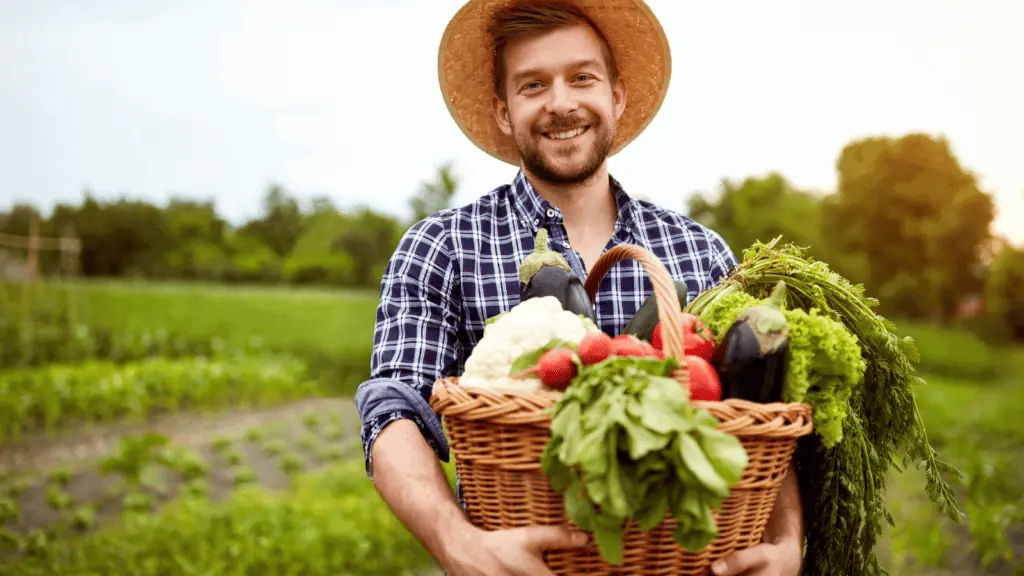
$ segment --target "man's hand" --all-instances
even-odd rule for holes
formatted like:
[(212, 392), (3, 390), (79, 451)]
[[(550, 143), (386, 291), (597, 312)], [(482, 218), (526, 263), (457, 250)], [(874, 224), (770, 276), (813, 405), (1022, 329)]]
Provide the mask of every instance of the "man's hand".
[(716, 576), (797, 576), (800, 572), (802, 561), (802, 546), (800, 542), (792, 541), (785, 541), (778, 543), (762, 543), (747, 549), (738, 551), (713, 565), (712, 570)]
[(546, 550), (568, 549), (585, 547), (590, 539), (586, 534), (572, 531), (565, 527), (553, 526), (538, 526), (492, 531), (486, 531), (467, 524), (462, 530), (452, 536), (445, 544), (445, 554), (440, 563), (449, 576), (555, 576), (544, 563), (542, 554)]
[(587, 536), (560, 526), (541, 526), (495, 531), (485, 531), (472, 525), (459, 507), (442, 468), (414, 423), (408, 420), (399, 420), (389, 425), (378, 437), (373, 448), (373, 473), (376, 487), (385, 501), (400, 520), (419, 540), (450, 576), (555, 576), (544, 564), (542, 554), (546, 550), (574, 548), (586, 546), (589, 540)]
[(795, 469), (791, 464), (780, 487), (776, 503), (765, 529), (762, 543), (744, 550), (739, 550), (712, 565), (712, 572), (717, 576), (798, 576), (802, 568), (803, 556), (803, 522), (799, 486)]

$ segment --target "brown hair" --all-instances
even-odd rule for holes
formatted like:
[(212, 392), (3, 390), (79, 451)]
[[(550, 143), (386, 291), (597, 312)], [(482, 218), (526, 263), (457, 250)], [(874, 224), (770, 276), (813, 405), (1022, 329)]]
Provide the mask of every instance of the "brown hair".
[(618, 70), (614, 56), (606, 39), (590, 18), (579, 7), (557, 0), (517, 0), (494, 11), (488, 30), (493, 44), (494, 87), (498, 98), (505, 99), (505, 71), (504, 52), (509, 42), (515, 39), (537, 35), (564, 27), (582, 24), (589, 26), (599, 37), (610, 77), (613, 82), (618, 79)]

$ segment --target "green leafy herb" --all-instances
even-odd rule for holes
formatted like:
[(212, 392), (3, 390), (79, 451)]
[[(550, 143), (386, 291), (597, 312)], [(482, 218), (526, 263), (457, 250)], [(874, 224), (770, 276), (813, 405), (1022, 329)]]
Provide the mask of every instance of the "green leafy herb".
[(621, 565), (623, 558), (623, 538), (626, 522), (632, 519), (643, 532), (657, 527), (669, 514), (680, 521), (672, 536), (687, 550), (700, 551), (719, 535), (711, 510), (719, 505), (740, 478), (747, 463), (747, 454), (738, 438), (717, 430), (718, 420), (704, 410), (695, 410), (689, 405), (688, 391), (669, 376), (678, 363), (671, 359), (614, 356), (600, 363), (587, 366), (579, 364), (579, 375), (552, 409), (552, 433), (542, 457), (542, 468), (556, 491), (564, 492), (567, 516), (582, 529), (593, 533), (601, 556), (611, 564)]
[[(793, 357), (787, 394), (792, 399), (806, 392), (805, 400), (815, 406), (817, 432), (799, 440), (795, 461), (802, 496), (807, 540), (803, 575), (857, 574), (870, 575), (886, 574), (874, 553), (883, 520), (894, 524), (885, 504), (885, 479), (889, 469), (920, 461), (925, 471), (927, 494), (937, 507), (956, 522), (962, 517), (951, 488), (941, 473), (957, 471), (940, 461), (930, 444), (916, 404), (913, 387), (920, 382), (913, 365), (918, 359), (912, 339), (897, 337), (893, 323), (873, 311), (877, 301), (864, 295), (863, 286), (853, 285), (830, 269), (825, 263), (812, 260), (796, 245), (777, 246), (778, 238), (767, 244), (758, 242), (744, 252), (742, 261), (729, 277), (691, 302), (686, 310), (702, 317), (707, 314), (713, 330), (743, 302), (743, 294), (759, 299), (766, 297), (779, 280), (786, 281), (788, 310), (802, 309), (806, 315), (790, 315)], [(855, 371), (849, 340), (822, 319), (842, 324), (856, 340), (863, 362), (863, 376), (848, 387)]]

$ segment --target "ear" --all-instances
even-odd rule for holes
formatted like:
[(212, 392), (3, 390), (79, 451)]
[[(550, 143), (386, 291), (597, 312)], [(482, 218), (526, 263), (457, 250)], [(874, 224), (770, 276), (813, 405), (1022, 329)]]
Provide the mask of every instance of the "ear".
[(511, 122), (509, 116), (508, 104), (496, 95), (492, 96), (492, 106), (496, 122), (502, 133), (507, 137), (511, 137), (512, 131)]
[(626, 86), (621, 74), (613, 87), (613, 99), (616, 122), (624, 112), (626, 106), (627, 96)]

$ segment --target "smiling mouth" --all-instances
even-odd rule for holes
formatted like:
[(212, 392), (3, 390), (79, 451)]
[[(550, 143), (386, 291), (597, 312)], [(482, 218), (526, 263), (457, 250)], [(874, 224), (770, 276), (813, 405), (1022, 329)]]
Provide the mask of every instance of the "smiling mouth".
[(556, 132), (544, 132), (543, 135), (550, 139), (558, 141), (564, 141), (573, 139), (585, 133), (589, 128), (589, 126), (582, 126), (575, 129), (566, 131)]

